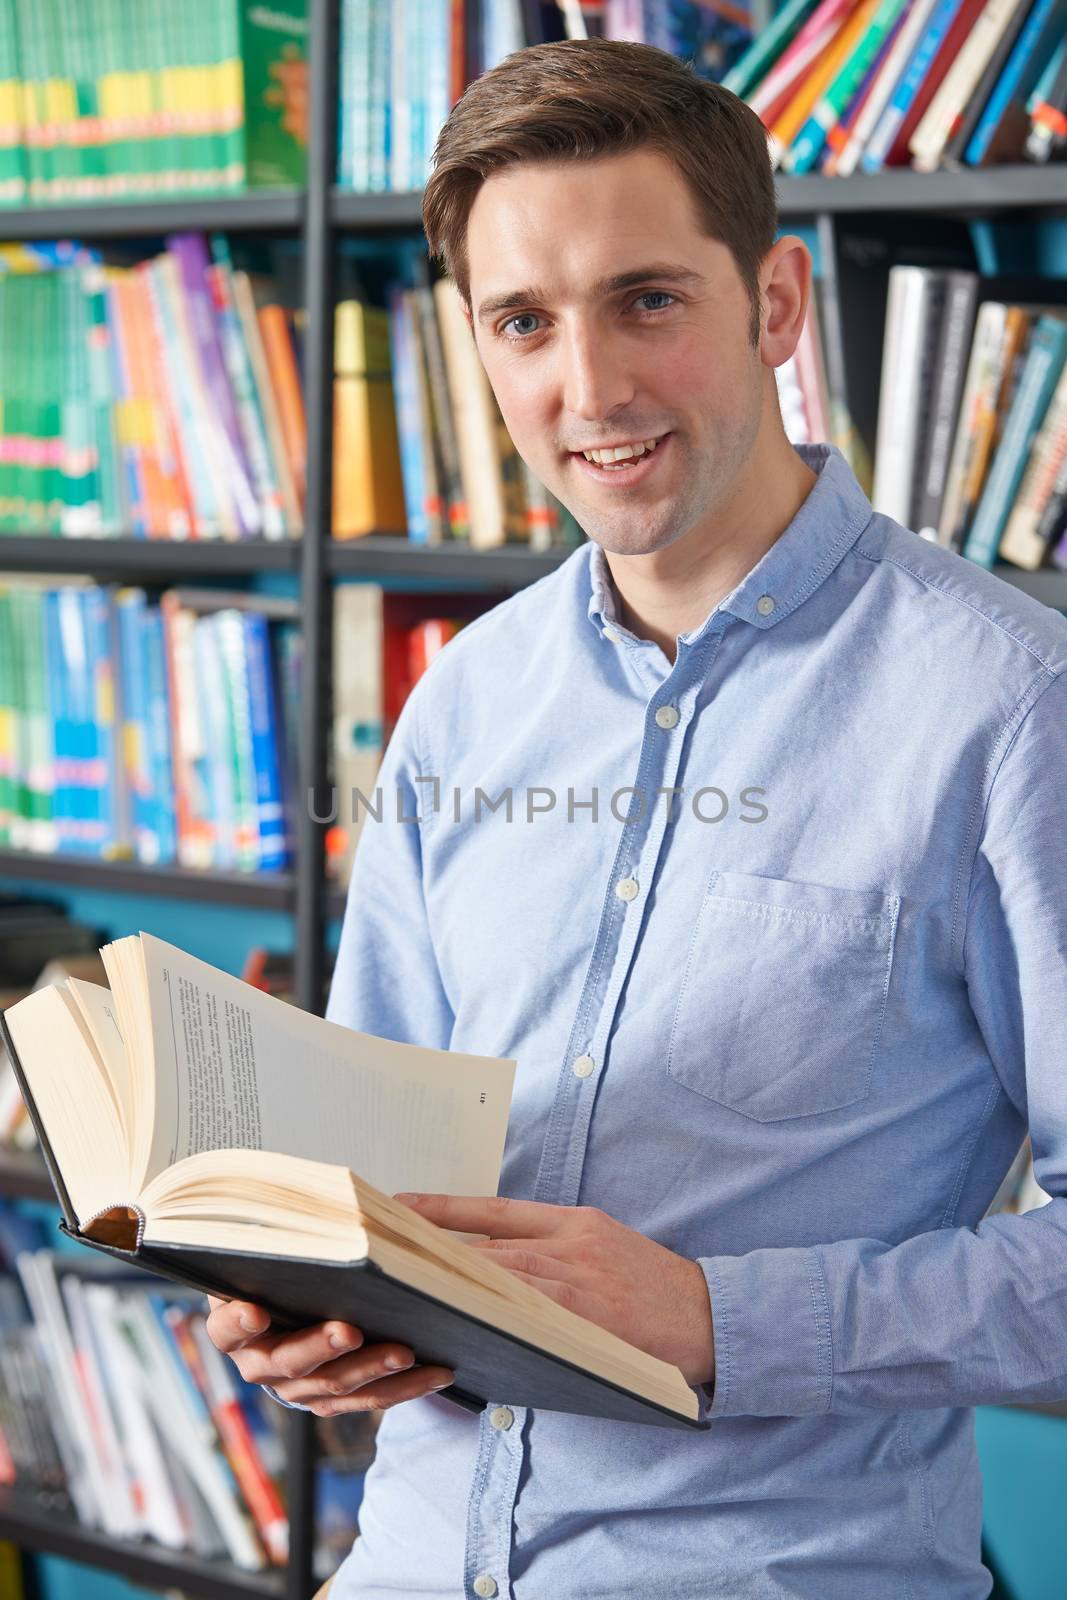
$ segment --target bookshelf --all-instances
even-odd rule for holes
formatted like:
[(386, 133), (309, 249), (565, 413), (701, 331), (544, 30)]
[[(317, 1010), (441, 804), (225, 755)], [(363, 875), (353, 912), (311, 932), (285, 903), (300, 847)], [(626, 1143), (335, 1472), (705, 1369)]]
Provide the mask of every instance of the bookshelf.
[[(0, 210), (0, 238), (12, 241), (133, 239), (187, 230), (278, 234), (295, 237), (303, 247), (303, 300), (307, 315), (305, 390), (308, 431), (306, 536), (298, 541), (186, 542), (129, 538), (75, 539), (5, 536), (0, 541), (0, 571), (74, 573), (127, 581), (288, 573), (296, 579), (306, 647), (299, 757), (299, 788), (317, 802), (300, 810), (294, 871), (257, 875), (0, 851), (0, 876), (288, 912), (294, 919), (295, 987), (298, 1004), (315, 1011), (322, 988), (326, 923), (343, 912), (345, 895), (325, 879), (324, 827), (316, 821), (326, 765), (333, 581), (339, 577), (481, 585), (506, 594), (553, 572), (570, 551), (473, 550), (463, 544), (416, 548), (388, 529), (347, 543), (330, 540), (332, 432), (332, 315), (339, 244), (347, 233), (383, 241), (417, 237), (422, 228), (419, 193), (356, 195), (335, 185), (339, 0), (310, 0), (308, 173), (306, 188), (225, 197)], [(209, 1600), (257, 1596), (304, 1600), (313, 1592), (313, 1418), (294, 1412), (289, 1417), (290, 1562), (286, 1571), (252, 1574), (149, 1545), (120, 1543), (13, 1491), (0, 1491), (0, 1539), (98, 1566), (151, 1586), (183, 1589)], [(985, 170), (923, 174), (898, 169), (874, 176), (778, 178), (781, 222), (814, 223), (822, 244), (833, 246), (836, 229), (853, 218), (891, 235), (909, 223), (1067, 216), (1067, 185), (1062, 167), (1011, 166)], [(0, 1155), (0, 1197), (51, 1200), (52, 1191), (39, 1156), (10, 1150)], [(1067, 572), (1021, 570), (1001, 564), (997, 575), (1050, 605), (1067, 610)], [(1039, 1408), (1067, 1415), (1065, 1406)], [(834, 270), (850, 271), (845, 257)]]
[[(25, 1549), (64, 1557), (113, 1572), (136, 1584), (182, 1591), (201, 1600), (286, 1600), (285, 1577), (279, 1570), (248, 1574), (224, 1563), (210, 1562), (148, 1542), (125, 1544), (79, 1525), (72, 1516), (34, 1498), (5, 1489), (0, 1491), (0, 1538)], [(301, 1592), (303, 1600), (313, 1592), (310, 1587)]]

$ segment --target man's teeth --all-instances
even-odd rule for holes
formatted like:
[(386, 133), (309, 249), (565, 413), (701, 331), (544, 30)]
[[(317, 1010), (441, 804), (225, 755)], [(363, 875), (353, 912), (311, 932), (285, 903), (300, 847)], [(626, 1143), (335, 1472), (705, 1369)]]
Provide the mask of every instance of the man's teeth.
[(658, 438), (602, 450), (587, 450), (582, 452), (587, 460), (611, 469), (613, 463), (638, 459), (645, 453), (651, 452), (656, 446)]

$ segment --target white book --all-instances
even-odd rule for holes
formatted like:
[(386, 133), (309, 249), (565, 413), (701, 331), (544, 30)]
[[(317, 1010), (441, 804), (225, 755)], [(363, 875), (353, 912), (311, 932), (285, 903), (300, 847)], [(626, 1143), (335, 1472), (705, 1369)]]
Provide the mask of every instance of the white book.
[(114, 1400), (116, 1421), (141, 1509), (142, 1533), (168, 1548), (182, 1549), (185, 1542), (181, 1513), (171, 1485), (157, 1436), (151, 1422), (140, 1369), (118, 1324), (120, 1296), (111, 1285), (86, 1283), (84, 1299), (95, 1329)]
[(877, 79), (858, 115), (847, 142), (838, 159), (835, 176), (847, 176), (856, 170), (863, 149), (888, 103), (925, 29), (938, 0), (915, 0), (878, 74)]
[(922, 358), (933, 286), (945, 276), (925, 268), (898, 266), (890, 270), (879, 399), (872, 501), (875, 510), (909, 526), (918, 443), (918, 429), (921, 406)]
[(935, 93), (912, 135), (909, 144), (915, 170), (930, 172), (936, 170), (959, 113), (966, 104), (1013, 15), (1026, 0), (987, 0), (967, 38)]

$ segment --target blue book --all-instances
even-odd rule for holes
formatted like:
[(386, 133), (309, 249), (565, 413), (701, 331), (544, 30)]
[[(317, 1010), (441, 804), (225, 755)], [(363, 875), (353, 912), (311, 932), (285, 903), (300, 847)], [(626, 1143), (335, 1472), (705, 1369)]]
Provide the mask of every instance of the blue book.
[(991, 154), (990, 146), (1014, 111), (1020, 129), (1020, 140), (1026, 136), (1025, 103), (1063, 36), (1067, 21), (1067, 4), (1062, 0), (1037, 0), (965, 150), (964, 157), (966, 165), (979, 166)]
[(412, 544), (425, 545), (429, 540), (429, 523), (425, 504), (426, 479), (419, 395), (419, 378), (415, 366), (415, 348), (410, 321), (410, 303), (404, 300), (402, 286), (394, 284), (388, 288), (389, 328), (396, 418), (408, 537)]
[(66, 814), (69, 822), (68, 849), (79, 854), (96, 854), (92, 833), (92, 805), (89, 791), (95, 735), (91, 669), (87, 632), (87, 614), (84, 592), (73, 588), (64, 588), (58, 592), (58, 609), (62, 644), (65, 704), (68, 721)]
[(1040, 426), (1067, 358), (1067, 322), (1046, 313), (1040, 316), (1033, 333), (1017, 388), (962, 554), (968, 559), (991, 568), (1026, 466), (1035, 434)]
[(142, 620), (146, 604), (145, 591), (127, 587), (116, 598), (119, 638), (120, 684), (123, 713), (121, 741), (122, 757), (125, 765), (130, 801), (130, 822), (136, 860), (153, 864), (158, 858), (151, 840), (152, 826), (152, 797), (147, 745), (147, 680), (142, 628)]
[(915, 48), (886, 108), (883, 112), (860, 159), (860, 168), (868, 173), (880, 170), (936, 56), (965, 0), (939, 0), (924, 34)]
[(151, 794), (149, 837), (155, 840), (156, 860), (162, 863), (175, 862), (177, 854), (177, 827), (174, 796), (173, 765), (171, 751), (171, 706), (167, 678), (165, 636), (163, 618), (158, 606), (147, 606), (140, 620), (142, 649), (146, 667), (146, 723), (147, 759)]
[(116, 700), (110, 617), (110, 597), (104, 588), (95, 586), (82, 592), (85, 609), (85, 632), (89, 671), (90, 710), (86, 754), (85, 791), (87, 828), (92, 854), (113, 858), (119, 845), (119, 781), (115, 719)]
[(43, 592), (43, 613), (48, 702), (51, 715), (54, 771), (52, 810), (56, 852), (63, 853), (71, 852), (71, 795), (69, 779), (71, 756), (70, 724), (59, 610), (59, 597), (56, 591), (51, 590)]
[(262, 613), (242, 613), (255, 778), (261, 871), (282, 870), (289, 864), (279, 758), (279, 727), (273, 691), (269, 626)]
[(236, 870), (235, 833), (236, 816), (235, 767), (236, 756), (227, 713), (225, 683), (225, 664), (215, 623), (215, 613), (196, 618), (193, 629), (192, 656), (203, 745), (203, 763), (204, 787), (213, 840), (211, 866), (223, 870)]

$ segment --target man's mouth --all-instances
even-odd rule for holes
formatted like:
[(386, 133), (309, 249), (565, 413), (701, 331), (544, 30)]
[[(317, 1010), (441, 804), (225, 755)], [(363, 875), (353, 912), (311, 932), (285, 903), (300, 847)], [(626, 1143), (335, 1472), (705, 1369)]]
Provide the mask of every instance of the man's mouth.
[(654, 451), (666, 434), (647, 439), (614, 446), (572, 452), (606, 471), (612, 471), (624, 469)]

